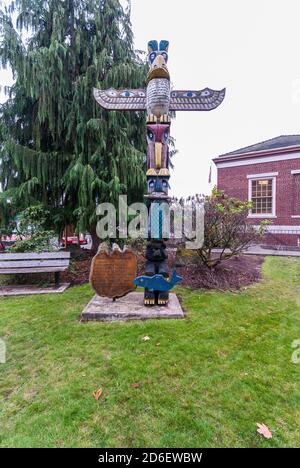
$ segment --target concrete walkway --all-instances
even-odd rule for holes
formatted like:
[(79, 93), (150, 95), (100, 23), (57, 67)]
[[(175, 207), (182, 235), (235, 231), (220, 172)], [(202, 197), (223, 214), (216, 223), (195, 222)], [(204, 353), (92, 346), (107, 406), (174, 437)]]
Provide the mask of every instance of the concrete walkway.
[(14, 285), (8, 286), (6, 285), (0, 286), (0, 297), (5, 296), (22, 296), (29, 295), (52, 294), (59, 294), (64, 292), (70, 285), (70, 283), (63, 283), (58, 287), (53, 286), (45, 287), (41, 287), (37, 285)]
[[(259, 246), (252, 246), (247, 249), (243, 251), (243, 254), (251, 255), (272, 256), (293, 257), (300, 257), (300, 249), (299, 251), (287, 250), (282, 250), (270, 249), (262, 248), (262, 247), (258, 245)], [(217, 253), (221, 252), (221, 249), (212, 249), (214, 250), (212, 251)], [(227, 250), (226, 248), (225, 253)]]
[(300, 257), (300, 251), (286, 250), (269, 249), (263, 248), (260, 246), (252, 246), (243, 252), (244, 253), (250, 255), (256, 255), (271, 256), (296, 257)]

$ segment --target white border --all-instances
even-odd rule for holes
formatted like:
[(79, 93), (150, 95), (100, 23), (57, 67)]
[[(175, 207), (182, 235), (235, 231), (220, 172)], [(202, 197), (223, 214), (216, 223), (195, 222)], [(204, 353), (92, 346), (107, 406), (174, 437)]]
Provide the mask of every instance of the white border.
[(259, 180), (263, 178), (270, 179), (272, 180), (272, 213), (270, 214), (252, 214), (251, 210), (249, 210), (248, 218), (263, 218), (261, 219), (270, 218), (276, 218), (276, 176), (268, 176), (264, 177), (263, 174), (257, 174), (257, 175), (250, 177), (247, 176), (248, 180), (248, 201), (251, 202), (252, 200), (252, 181), (255, 180)]
[(291, 174), (295, 175), (300, 174), (300, 169), (298, 170), (291, 170)]

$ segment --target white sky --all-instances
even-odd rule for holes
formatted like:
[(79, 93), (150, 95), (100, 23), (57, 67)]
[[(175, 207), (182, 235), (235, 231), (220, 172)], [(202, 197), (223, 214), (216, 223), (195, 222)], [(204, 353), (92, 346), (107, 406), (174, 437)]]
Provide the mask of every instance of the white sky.
[(201, 89), (207, 86), (215, 89), (228, 88), (225, 100), (219, 108), (210, 112), (178, 112), (172, 127), (172, 134), (175, 138), (179, 154), (174, 157), (175, 169), (170, 180), (173, 194), (184, 196), (209, 190), (208, 177), (211, 158), (223, 153), (283, 134), (300, 134), (300, 29), (299, 25), (300, 11), (300, 0), (187, 0), (183, 1), (161, 0), (132, 0), (132, 19), (136, 48), (145, 49), (148, 39), (166, 39), (170, 41), (169, 56), (169, 68), (174, 89)]
[[(170, 41), (169, 56), (169, 68), (174, 88), (198, 90), (208, 86), (214, 89), (228, 88), (225, 100), (219, 108), (210, 112), (178, 112), (172, 126), (172, 134), (176, 139), (176, 145), (179, 152), (174, 159), (175, 168), (170, 181), (173, 195), (182, 196), (209, 191), (208, 176), (211, 159), (223, 153), (283, 134), (300, 134), (300, 29), (299, 25), (300, 11), (299, 0), (193, 0), (132, 0), (132, 20), (136, 48), (146, 50), (148, 41), (152, 39), (166, 39)], [(9, 84), (9, 74), (2, 70), (0, 84)]]

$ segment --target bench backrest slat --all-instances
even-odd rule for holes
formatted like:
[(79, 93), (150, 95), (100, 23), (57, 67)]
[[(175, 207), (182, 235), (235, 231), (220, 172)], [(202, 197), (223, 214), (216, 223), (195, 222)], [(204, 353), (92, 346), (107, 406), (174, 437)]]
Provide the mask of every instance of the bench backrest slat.
[(6, 274), (44, 272), (58, 272), (68, 270), (70, 259), (70, 252), (43, 252), (41, 253), (10, 253), (0, 254), (0, 275)]
[(0, 269), (2, 270), (14, 268), (26, 268), (31, 269), (29, 268), (44, 267), (54, 267), (58, 266), (67, 268), (69, 265), (69, 261), (68, 259), (46, 260), (28, 260), (20, 261), (22, 260), (12, 261), (6, 261), (2, 262), (0, 256)]
[(58, 251), (60, 252), (52, 252), (30, 253), (4, 253), (0, 254), (0, 261), (23, 260), (33, 260), (50, 259), (48, 260), (57, 259), (70, 259), (70, 252), (62, 252)]
[(42, 273), (61, 272), (66, 271), (67, 267), (48, 267), (46, 268), (39, 267), (35, 268), (12, 268), (5, 270), (0, 270), (0, 274), (6, 275), (13, 274), (23, 274)]

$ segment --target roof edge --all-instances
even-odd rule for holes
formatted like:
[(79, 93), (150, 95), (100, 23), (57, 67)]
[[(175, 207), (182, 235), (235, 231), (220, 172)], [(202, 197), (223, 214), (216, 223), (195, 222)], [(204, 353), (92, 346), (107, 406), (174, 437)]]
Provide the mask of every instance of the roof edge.
[(219, 163), (226, 161), (245, 159), (255, 157), (262, 157), (270, 155), (281, 154), (292, 152), (300, 151), (300, 145), (291, 145), (291, 146), (269, 149), (244, 153), (240, 153), (219, 155), (218, 157), (214, 158), (213, 159), (213, 160), (216, 164)]

